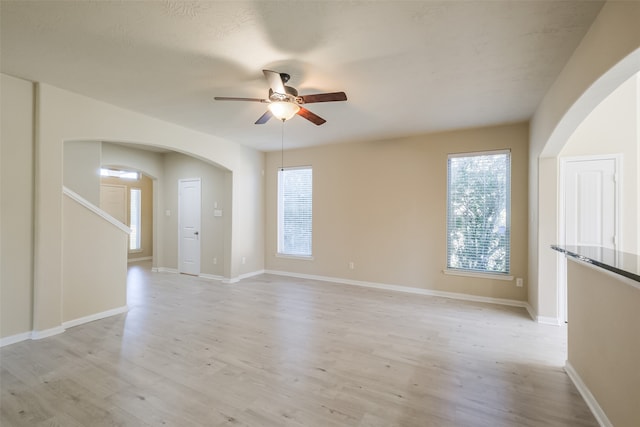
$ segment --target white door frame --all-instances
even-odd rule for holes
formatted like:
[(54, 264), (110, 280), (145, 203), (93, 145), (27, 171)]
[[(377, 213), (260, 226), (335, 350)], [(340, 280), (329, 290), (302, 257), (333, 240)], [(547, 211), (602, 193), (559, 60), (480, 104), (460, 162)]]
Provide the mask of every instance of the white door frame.
[[(623, 176), (622, 171), (623, 158), (622, 154), (603, 154), (599, 155), (560, 157), (559, 173), (558, 236), (558, 244), (562, 246), (566, 245), (566, 211), (565, 207), (566, 199), (566, 174), (567, 164), (571, 162), (596, 161), (599, 160), (614, 160), (615, 164), (615, 226), (616, 246), (618, 249), (622, 247), (621, 223), (622, 217), (621, 213), (622, 179)], [(560, 324), (564, 323), (567, 317), (566, 308), (567, 295), (566, 272), (566, 260), (564, 254), (558, 253), (557, 274), (557, 280), (558, 286), (557, 290), (558, 320)]]
[[(184, 178), (178, 180), (178, 262), (177, 269), (179, 273), (182, 273), (182, 211), (181, 213), (182, 202), (181, 187), (183, 182), (198, 181), (201, 190), (202, 182), (201, 178)], [(200, 216), (198, 227), (198, 235), (199, 233), (198, 242), (199, 243), (198, 250), (198, 275), (200, 274), (201, 258), (201, 247), (200, 243), (201, 239), (201, 211)], [(202, 204), (201, 194), (200, 195), (200, 211)]]

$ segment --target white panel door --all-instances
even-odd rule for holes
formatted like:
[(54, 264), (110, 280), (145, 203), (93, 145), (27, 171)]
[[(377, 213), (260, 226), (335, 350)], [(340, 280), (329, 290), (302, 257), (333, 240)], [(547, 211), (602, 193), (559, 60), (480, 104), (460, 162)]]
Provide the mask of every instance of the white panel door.
[(188, 179), (183, 180), (179, 180), (179, 272), (185, 274), (200, 275), (200, 231), (201, 209), (201, 183), (200, 179)]
[[(618, 161), (616, 157), (603, 157), (586, 159), (566, 160), (563, 164), (563, 186), (564, 190), (562, 195), (564, 215), (561, 219), (564, 232), (562, 243), (566, 245), (599, 246), (615, 249), (619, 246), (619, 240), (617, 236), (620, 200), (617, 199), (619, 194), (618, 187), (617, 173)], [(559, 264), (559, 315), (561, 320), (566, 322), (568, 317), (566, 273), (566, 261)]]
[(126, 186), (122, 185), (118, 185), (102, 184), (100, 187), (100, 208), (124, 224), (127, 224), (127, 199)]
[(610, 248), (616, 248), (616, 159), (600, 159), (598, 160), (572, 161), (566, 162), (565, 176), (565, 245), (600, 246)]

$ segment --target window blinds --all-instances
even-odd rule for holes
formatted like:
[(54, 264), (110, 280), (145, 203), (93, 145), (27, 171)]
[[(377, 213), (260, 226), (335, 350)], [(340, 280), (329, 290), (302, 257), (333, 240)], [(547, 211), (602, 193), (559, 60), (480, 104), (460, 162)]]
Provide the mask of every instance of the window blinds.
[(465, 270), (492, 273), (509, 273), (510, 269), (510, 151), (495, 151), (494, 152), (455, 154), (450, 155), (448, 161), (447, 263), (447, 269)]
[(309, 166), (300, 168), (286, 168), (279, 171), (278, 176), (278, 253), (286, 255), (299, 256), (312, 256), (312, 170)]

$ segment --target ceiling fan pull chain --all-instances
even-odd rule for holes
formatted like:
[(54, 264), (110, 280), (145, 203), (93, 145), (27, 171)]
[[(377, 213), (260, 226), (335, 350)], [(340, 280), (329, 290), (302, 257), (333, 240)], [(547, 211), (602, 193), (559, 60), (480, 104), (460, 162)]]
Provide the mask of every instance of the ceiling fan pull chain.
[(285, 120), (282, 120), (281, 135), (281, 171), (284, 171), (284, 128), (284, 124)]

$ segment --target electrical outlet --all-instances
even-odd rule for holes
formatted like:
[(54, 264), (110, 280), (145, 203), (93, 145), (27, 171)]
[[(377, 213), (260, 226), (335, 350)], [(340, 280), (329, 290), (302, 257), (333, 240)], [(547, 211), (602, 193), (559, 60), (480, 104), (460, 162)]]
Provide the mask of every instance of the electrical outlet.
[(519, 287), (523, 287), (523, 279), (521, 278), (516, 278), (516, 286)]
[(216, 265), (217, 263), (217, 257), (214, 257), (213, 260), (213, 264)]
[(354, 270), (355, 266), (354, 262), (352, 261), (350, 262), (349, 263), (349, 268), (350, 270)]
[(246, 264), (246, 257), (242, 257), (241, 262), (243, 263), (241, 264)]

